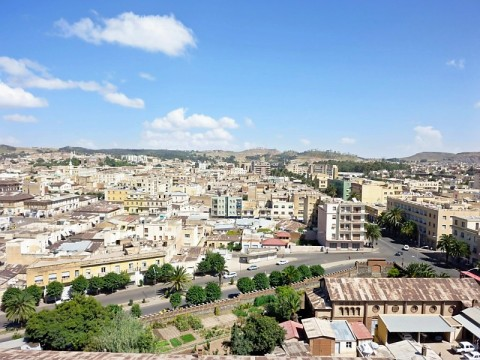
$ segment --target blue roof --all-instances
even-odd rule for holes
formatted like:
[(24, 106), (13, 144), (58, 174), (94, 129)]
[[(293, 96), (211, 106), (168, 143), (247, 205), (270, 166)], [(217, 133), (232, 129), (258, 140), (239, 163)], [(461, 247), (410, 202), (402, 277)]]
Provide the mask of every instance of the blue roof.
[(356, 341), (355, 337), (351, 331), (345, 320), (335, 320), (331, 322), (331, 326), (335, 334), (335, 340), (338, 341)]

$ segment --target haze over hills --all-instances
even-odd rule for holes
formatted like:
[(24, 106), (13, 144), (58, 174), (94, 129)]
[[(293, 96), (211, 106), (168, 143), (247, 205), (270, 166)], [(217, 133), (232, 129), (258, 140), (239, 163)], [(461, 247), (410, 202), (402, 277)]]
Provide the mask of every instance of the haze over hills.
[[(120, 148), (108, 149), (92, 149), (81, 147), (72, 147), (68, 146), (60, 148), (37, 148), (17, 147), (0, 144), (0, 154), (32, 150), (43, 152), (59, 151), (64, 152), (74, 152), (77, 154), (87, 154), (102, 153), (117, 156), (130, 154), (139, 155), (155, 156), (170, 159), (174, 158), (189, 159), (205, 159), (209, 158), (222, 159), (234, 158), (239, 161), (259, 160), (263, 158), (268, 161), (298, 160), (308, 162), (332, 160), (343, 161), (359, 161), (380, 160), (380, 158), (376, 159), (366, 159), (353, 154), (346, 154), (331, 150), (309, 150), (301, 152), (290, 150), (282, 152), (276, 149), (260, 148), (256, 148), (245, 150), (239, 152), (220, 150), (195, 151), (160, 149), (124, 149)], [(480, 152), (464, 152), (460, 153), (432, 152), (421, 152), (408, 157), (388, 159), (390, 161), (404, 161), (408, 162), (423, 161), (432, 162), (445, 161), (449, 161), (473, 163), (480, 163)]]

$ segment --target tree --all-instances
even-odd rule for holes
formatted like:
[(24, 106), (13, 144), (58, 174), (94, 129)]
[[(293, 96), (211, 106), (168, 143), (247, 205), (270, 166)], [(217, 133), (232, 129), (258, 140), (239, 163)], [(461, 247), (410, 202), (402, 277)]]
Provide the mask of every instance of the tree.
[(387, 277), (392, 278), (396, 278), (401, 277), (401, 273), (398, 268), (393, 267), (388, 271), (387, 276)]
[(205, 288), (206, 300), (208, 302), (210, 302), (215, 301), (220, 299), (221, 297), (221, 289), (217, 283), (213, 282), (208, 282)]
[(307, 265), (302, 264), (296, 269), (299, 271), (300, 275), (300, 280), (303, 280), (307, 278), (311, 278), (312, 277), (312, 273), (310, 269)]
[(316, 277), (323, 276), (325, 272), (324, 268), (320, 265), (313, 265), (309, 267), (311, 268), (310, 269), (313, 277)]
[(271, 272), (269, 278), (270, 285), (271, 287), (275, 287), (280, 286), (284, 284), (284, 279), (282, 273), (278, 271), (275, 270)]
[(173, 271), (168, 281), (170, 285), (170, 292), (182, 292), (190, 282), (191, 281), (190, 276), (187, 272), (185, 268), (182, 266), (176, 266)]
[(255, 289), (257, 290), (261, 290), (266, 289), (270, 287), (270, 285), (268, 277), (265, 273), (258, 273), (253, 277), (253, 281), (255, 285)]
[(64, 285), (61, 283), (57, 281), (53, 281), (47, 285), (46, 289), (46, 293), (47, 297), (52, 298), (56, 300), (61, 297), (62, 293), (63, 293)]
[(411, 239), (411, 240), (416, 238), (418, 233), (417, 226), (417, 225), (414, 221), (410, 220), (408, 220), (401, 225), (400, 232), (409, 239)]
[[(70, 301), (57, 305), (55, 309), (51, 310), (43, 310), (33, 315), (29, 320), (27, 324), (25, 333), (29, 340), (35, 342), (39, 342), (44, 350), (78, 351), (82, 351), (90, 342), (110, 321), (110, 313), (94, 298), (81, 295), (74, 298)], [(112, 331), (109, 326), (109, 331)]]
[(281, 286), (276, 288), (275, 292), (277, 297), (277, 301), (273, 305), (274, 313), (277, 318), (282, 321), (289, 320), (293, 320), (297, 322), (298, 318), (296, 314), (300, 309), (300, 296), (292, 287), (288, 286)]
[(123, 309), (121, 305), (115, 304), (110, 304), (105, 307), (105, 308), (108, 313), (112, 315), (112, 317), (121, 312), (123, 312)]
[(349, 195), (348, 200), (350, 200), (350, 201), (354, 199), (359, 200), (357, 201), (361, 201), (360, 196), (360, 195), (354, 192), (351, 192), (350, 197)]
[(449, 257), (452, 252), (456, 238), (451, 234), (445, 234), (441, 235), (440, 239), (437, 244), (437, 249), (441, 250), (445, 252), (445, 262), (448, 266), (448, 261)]
[(106, 292), (108, 293), (112, 293), (122, 287), (123, 282), (120, 274), (118, 274), (114, 272), (108, 272), (103, 278), (103, 285), (102, 289)]
[(237, 280), (237, 288), (243, 293), (251, 292), (255, 290), (255, 284), (253, 280), (251, 278), (247, 277), (243, 277)]
[(284, 341), (285, 331), (277, 322), (274, 318), (263, 316), (254, 316), (248, 318), (245, 325), (242, 329), (245, 338), (249, 340), (252, 345), (251, 355), (264, 355), (272, 352), (276, 345), (280, 345)]
[(135, 317), (127, 313), (122, 312), (115, 315), (112, 320), (111, 326), (107, 326), (103, 327), (96, 336), (92, 338), (85, 351), (124, 353), (154, 353), (155, 339), (151, 330), (143, 324)]
[(83, 294), (85, 294), (86, 290), (88, 289), (89, 283), (87, 279), (82, 275), (81, 275), (72, 281), (71, 285), (71, 289), (70, 291), (72, 295)]
[(392, 231), (394, 232), (398, 232), (399, 231), (404, 220), (404, 214), (403, 212), (400, 208), (396, 207), (384, 213), (382, 217), (382, 220), (387, 228)]
[(300, 281), (301, 277), (301, 273), (299, 271), (295, 266), (292, 265), (288, 265), (282, 272), (283, 277), (284, 281), (284, 284), (288, 285), (292, 283)]
[(88, 291), (93, 294), (98, 295), (99, 291), (104, 287), (104, 280), (102, 277), (96, 276), (94, 277), (92, 277), (89, 281)]
[(170, 303), (173, 309), (175, 309), (179, 306), (180, 306), (182, 299), (181, 293), (177, 292), (176, 292), (172, 294), (171, 294), (169, 298)]
[(43, 296), (43, 289), (40, 287), (36, 285), (31, 285), (24, 290), (24, 291), (30, 294), (33, 298), (35, 302), (35, 305), (38, 306)]
[(159, 275), (157, 280), (164, 283), (168, 282), (170, 278), (174, 271), (174, 266), (169, 263), (165, 263), (167, 264), (163, 264), (159, 269)]
[(26, 291), (22, 291), (19, 293), (14, 294), (6, 303), (5, 306), (6, 318), (10, 321), (16, 322), (21, 325), (25, 324), (30, 317), (35, 314), (35, 308), (36, 306), (34, 297), (30, 293)]
[(456, 239), (455, 240), (452, 245), (451, 254), (452, 256), (456, 258), (467, 257), (470, 255), (470, 248), (467, 243), (464, 242)]
[(232, 354), (237, 355), (244, 355), (242, 356), (249, 355), (253, 350), (253, 345), (251, 341), (247, 339), (243, 331), (239, 325), (234, 324), (231, 330), (230, 347)]
[(2, 297), (2, 310), (5, 310), (6, 305), (11, 299), (15, 297), (23, 291), (19, 289), (14, 287), (9, 287), (4, 293)]
[(189, 305), (196, 305), (200, 304), (205, 303), (206, 299), (206, 295), (205, 291), (202, 287), (197, 285), (192, 285), (188, 290), (186, 294), (186, 303)]
[(141, 316), (142, 312), (139, 304), (133, 304), (131, 308), (131, 314), (133, 317), (138, 318)]
[(403, 272), (403, 276), (410, 278), (432, 278), (436, 277), (436, 273), (435, 271), (430, 264), (424, 263), (410, 263), (405, 269)]
[(145, 273), (144, 276), (145, 279), (148, 284), (156, 284), (156, 282), (158, 282), (160, 278), (160, 268), (158, 265), (154, 264), (151, 264)]
[(374, 242), (378, 242), (378, 239), (382, 238), (381, 237), (381, 232), (380, 227), (376, 224), (370, 223), (366, 223), (365, 226), (366, 233), (365, 235), (367, 239), (372, 245), (373, 247)]

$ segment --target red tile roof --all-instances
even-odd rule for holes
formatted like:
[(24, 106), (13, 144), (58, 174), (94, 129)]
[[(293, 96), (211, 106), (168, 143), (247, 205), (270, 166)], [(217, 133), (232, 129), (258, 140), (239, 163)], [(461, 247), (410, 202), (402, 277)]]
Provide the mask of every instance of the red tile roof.
[(275, 235), (280, 238), (290, 238), (290, 233), (282, 231), (279, 231), (278, 233), (277, 231)]
[(368, 329), (362, 322), (351, 322), (353, 323), (349, 323), (351, 329), (354, 334), (358, 340), (373, 340), (373, 337)]
[(297, 340), (300, 336), (298, 332), (298, 329), (303, 329), (303, 325), (299, 323), (289, 320), (278, 324), (286, 330), (285, 340), (290, 340), (288, 339), (297, 338)]
[(288, 241), (283, 240), (274, 238), (272, 239), (266, 239), (262, 242), (262, 246), (286, 246), (288, 243)]

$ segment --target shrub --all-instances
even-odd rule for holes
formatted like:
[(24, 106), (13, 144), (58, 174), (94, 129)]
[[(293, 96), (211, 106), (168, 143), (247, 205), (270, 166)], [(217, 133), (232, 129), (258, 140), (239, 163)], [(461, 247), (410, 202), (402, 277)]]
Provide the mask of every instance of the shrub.
[(254, 306), (262, 306), (266, 304), (270, 304), (275, 302), (276, 300), (276, 299), (275, 295), (262, 295), (264, 296), (260, 296), (254, 299)]
[(174, 323), (175, 327), (180, 331), (185, 331), (190, 329), (188, 315), (179, 315), (175, 318)]
[(237, 288), (243, 293), (251, 292), (255, 290), (255, 284), (251, 278), (247, 277), (242, 277), (244, 278), (240, 278), (237, 282)]
[(194, 330), (198, 330), (204, 327), (203, 326), (203, 325), (200, 318), (195, 316), (189, 316), (188, 321), (190, 327)]
[(133, 304), (133, 299), (129, 299), (128, 306), (132, 306)]

